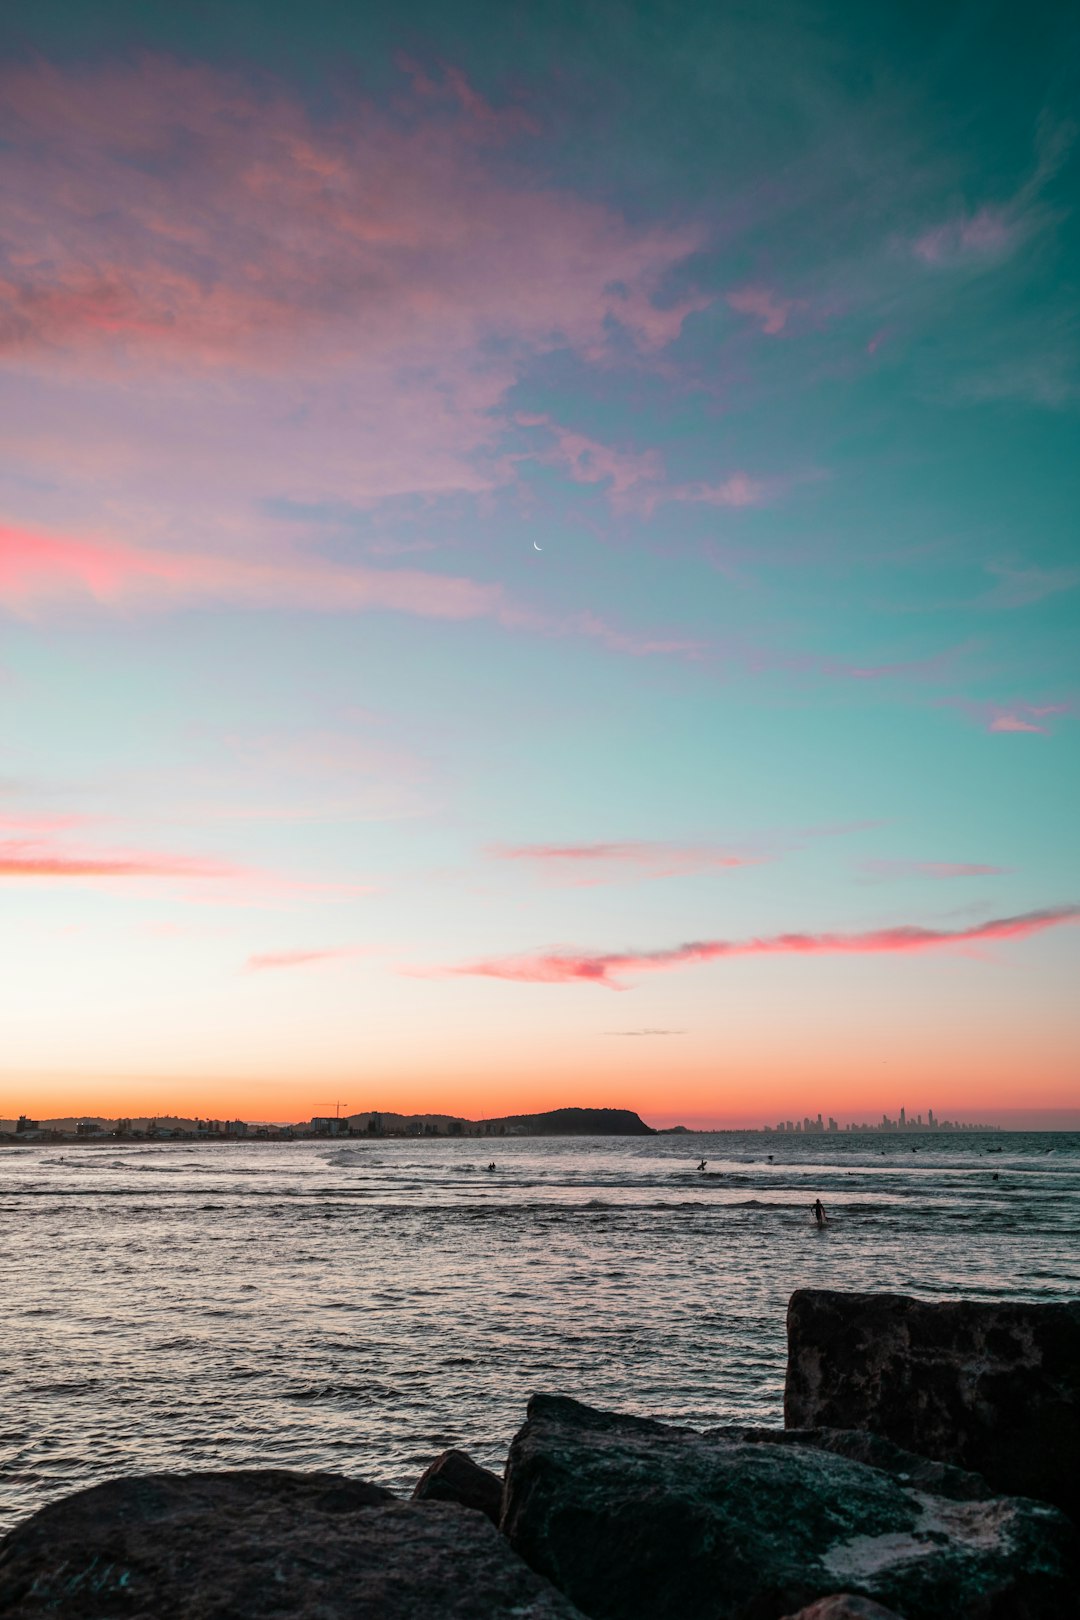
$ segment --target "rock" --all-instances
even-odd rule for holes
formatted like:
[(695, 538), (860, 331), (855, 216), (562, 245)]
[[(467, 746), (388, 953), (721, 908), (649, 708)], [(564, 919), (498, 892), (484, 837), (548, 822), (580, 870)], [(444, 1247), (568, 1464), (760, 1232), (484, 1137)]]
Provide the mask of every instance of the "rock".
[(995, 1494), (981, 1475), (956, 1468), (902, 1449), (884, 1437), (867, 1431), (822, 1429), (803, 1430), (793, 1429), (780, 1430), (739, 1427), (724, 1427), (704, 1431), (705, 1436), (762, 1443), (811, 1445), (882, 1470), (906, 1485), (957, 1501), (985, 1500)]
[(873, 1601), (853, 1594), (845, 1593), (830, 1595), (801, 1610), (797, 1614), (785, 1617), (784, 1620), (900, 1620), (895, 1611), (885, 1608)]
[(485, 1514), (498, 1527), (502, 1509), (503, 1483), (499, 1477), (479, 1465), (465, 1452), (452, 1449), (443, 1452), (434, 1460), (421, 1477), (412, 1493), (412, 1501), (436, 1500), (451, 1501)]
[(1048, 1500), (1080, 1521), (1080, 1301), (1041, 1303), (927, 1302), (900, 1295), (798, 1290), (789, 1301), (785, 1426), (871, 1430), (916, 1453), (980, 1473), (996, 1491)]
[(578, 1610), (521, 1562), (483, 1516), (446, 1502), (403, 1503), (379, 1488), (334, 1475), (252, 1471), (211, 1474), (151, 1475), (107, 1482), (44, 1507), (0, 1541), (0, 1613), (8, 1620), (236, 1620), (524, 1620), (581, 1620)]
[(514, 1549), (594, 1620), (771, 1620), (841, 1590), (895, 1608), (908, 1620), (988, 1620), (1060, 1620), (1074, 1601), (1073, 1529), (1060, 1513), (1045, 1504), (1008, 1498), (958, 1501), (916, 1488), (883, 1470), (814, 1445), (738, 1440), (595, 1411), (565, 1398), (537, 1395), (529, 1404), (528, 1420), (511, 1445), (502, 1526)]

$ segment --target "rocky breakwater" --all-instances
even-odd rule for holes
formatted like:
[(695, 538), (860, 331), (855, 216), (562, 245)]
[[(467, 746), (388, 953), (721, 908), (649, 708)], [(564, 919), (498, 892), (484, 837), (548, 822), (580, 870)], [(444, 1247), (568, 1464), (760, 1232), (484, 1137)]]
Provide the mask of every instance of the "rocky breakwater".
[(777, 1620), (831, 1595), (870, 1600), (910, 1620), (1058, 1620), (1075, 1609), (1075, 1534), (1065, 1517), (1045, 1503), (991, 1495), (982, 1481), (943, 1466), (931, 1481), (919, 1473), (923, 1461), (891, 1446), (877, 1452), (876, 1465), (862, 1459), (866, 1435), (785, 1436), (783, 1431), (723, 1430), (700, 1432), (598, 1411), (562, 1397), (537, 1396), (530, 1402), (527, 1422), (513, 1442), (507, 1467), (502, 1528), (514, 1549), (594, 1620)]
[(785, 1395), (785, 1425), (790, 1428), (830, 1427), (873, 1431), (912, 1451), (980, 1473), (998, 1491), (1050, 1500), (1080, 1524), (1080, 1301), (1041, 1303), (955, 1301), (927, 1302), (900, 1295), (801, 1290), (792, 1295), (788, 1310), (788, 1362)]
[(0, 1543), (0, 1615), (6, 1620), (333, 1620), (582, 1620), (574, 1606), (520, 1560), (483, 1514), (448, 1502), (405, 1503), (375, 1486), (333, 1475), (243, 1470), (231, 1473), (145, 1476), (101, 1484), (43, 1508)]
[[(893, 1296), (799, 1294), (791, 1300), (787, 1416), (801, 1427), (688, 1429), (650, 1419), (602, 1412), (563, 1396), (535, 1395), (500, 1480), (460, 1451), (444, 1452), (425, 1472), (407, 1503), (370, 1484), (333, 1475), (272, 1471), (145, 1476), (99, 1485), (41, 1509), (0, 1543), (0, 1616), (5, 1620), (492, 1620), (832, 1620), (1057, 1620), (1078, 1613), (1077, 1527), (1044, 1496), (1070, 1501), (1060, 1448), (1074, 1456), (1076, 1357), (1063, 1359), (1078, 1307), (925, 1306)], [(1043, 1471), (1030, 1438), (1007, 1439), (1019, 1455), (998, 1455), (994, 1422), (1011, 1438), (1020, 1413), (1043, 1440)], [(1029, 1495), (1001, 1493), (1001, 1479), (1021, 1479)], [(896, 1435), (921, 1441), (920, 1454), (897, 1443)], [(970, 1465), (984, 1459), (993, 1485)]]

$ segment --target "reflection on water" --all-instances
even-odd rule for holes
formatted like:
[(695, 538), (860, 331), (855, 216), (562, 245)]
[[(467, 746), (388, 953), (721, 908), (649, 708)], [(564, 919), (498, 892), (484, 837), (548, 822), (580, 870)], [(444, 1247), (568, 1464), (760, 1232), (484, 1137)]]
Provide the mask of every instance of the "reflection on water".
[[(1080, 1135), (1004, 1135), (904, 1140), (900, 1137), (787, 1140), (750, 1134), (635, 1139), (427, 1141), (0, 1149), (0, 1209), (7, 1243), (0, 1337), (0, 1528), (71, 1487), (132, 1470), (246, 1466), (332, 1467), (406, 1490), (437, 1449), (456, 1443), (498, 1469), (532, 1390), (559, 1390), (596, 1404), (689, 1422), (781, 1422), (785, 1301), (796, 1286), (888, 1289), (934, 1295), (1061, 1297), (1079, 1294)], [(818, 1233), (808, 1206), (820, 1194), (832, 1225)]]

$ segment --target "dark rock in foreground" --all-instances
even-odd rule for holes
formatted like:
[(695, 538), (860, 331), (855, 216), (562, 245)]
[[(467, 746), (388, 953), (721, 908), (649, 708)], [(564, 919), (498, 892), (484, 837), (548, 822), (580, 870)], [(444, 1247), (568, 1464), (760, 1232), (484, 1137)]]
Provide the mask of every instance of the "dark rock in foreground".
[(528, 1422), (513, 1442), (508, 1463), (503, 1528), (515, 1549), (595, 1620), (772, 1620), (838, 1591), (873, 1599), (912, 1620), (1005, 1620), (1059, 1620), (1073, 1605), (1072, 1527), (1056, 1510), (1041, 1503), (1005, 1498), (962, 1502), (915, 1488), (887, 1472), (817, 1446), (713, 1438), (646, 1420), (603, 1414), (562, 1397), (534, 1396)]
[(1080, 1521), (1080, 1302), (1020, 1303), (926, 1302), (900, 1295), (798, 1290), (789, 1301), (785, 1425), (796, 1428), (871, 1429), (911, 1451), (981, 1473), (995, 1490), (1049, 1500)]
[(105, 1483), (45, 1507), (0, 1542), (0, 1614), (7, 1620), (236, 1620), (581, 1620), (577, 1610), (521, 1562), (481, 1515), (447, 1503), (404, 1504), (377, 1487), (331, 1475), (264, 1471), (181, 1475), (152, 1475)]
[(982, 1476), (909, 1452), (882, 1436), (867, 1431), (823, 1429), (764, 1429), (740, 1426), (730, 1426), (704, 1430), (705, 1437), (770, 1444), (813, 1446), (884, 1471), (906, 1486), (955, 1501), (984, 1501), (996, 1495)]
[(500, 1523), (503, 1495), (503, 1483), (499, 1477), (479, 1465), (465, 1452), (452, 1449), (440, 1454), (422, 1475), (412, 1493), (412, 1501), (436, 1500), (452, 1502), (485, 1514), (497, 1527)]

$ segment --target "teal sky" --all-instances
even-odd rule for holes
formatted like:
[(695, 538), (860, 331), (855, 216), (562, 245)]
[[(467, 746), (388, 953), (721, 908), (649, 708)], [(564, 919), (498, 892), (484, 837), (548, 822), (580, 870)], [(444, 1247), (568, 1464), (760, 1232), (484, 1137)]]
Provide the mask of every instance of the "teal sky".
[(496, 1113), (568, 1102), (623, 1103), (653, 1119), (760, 1123), (821, 1108), (848, 1119), (929, 1106), (963, 1117), (1078, 1122), (1080, 435), (1078, 23), (1068, 7), (652, 6), (56, 5), (9, 5), (0, 26), (0, 820), (0, 1114), (165, 1110), (303, 1118), (336, 1093), (354, 1105)]

